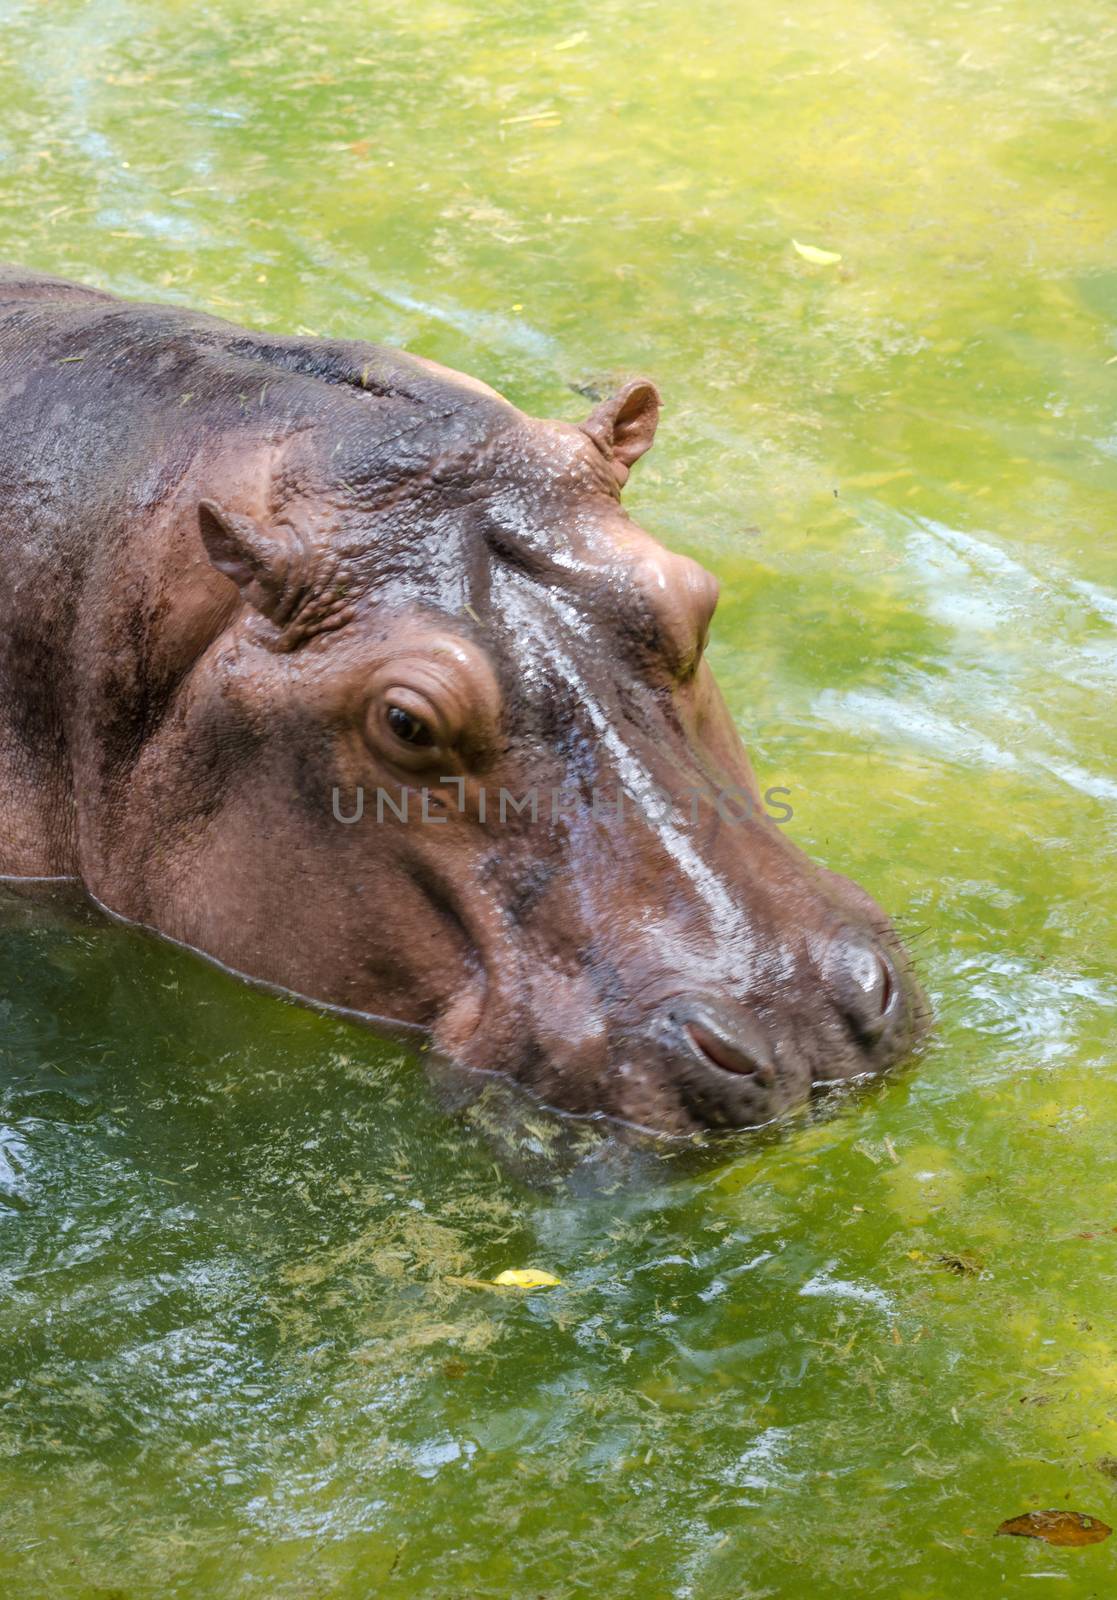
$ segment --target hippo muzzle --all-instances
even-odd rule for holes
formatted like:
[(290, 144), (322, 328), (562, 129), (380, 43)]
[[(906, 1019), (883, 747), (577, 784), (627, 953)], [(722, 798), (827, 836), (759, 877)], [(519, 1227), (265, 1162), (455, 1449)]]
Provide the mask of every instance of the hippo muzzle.
[[(450, 1055), (475, 1066), (499, 1071), (527, 1085), (547, 1103), (583, 1114), (601, 1112), (660, 1133), (761, 1126), (796, 1107), (825, 1085), (877, 1075), (912, 1050), (924, 1028), (926, 1007), (902, 946), (883, 914), (851, 883), (812, 864), (780, 835), (773, 820), (762, 817), (711, 831), (703, 861), (716, 858), (715, 841), (730, 858), (723, 876), (733, 916), (712, 929), (709, 903), (654, 837), (639, 840), (658, 860), (610, 874), (602, 865), (600, 846), (583, 865), (566, 839), (577, 894), (559, 882), (530, 914), (521, 911), (493, 974), (478, 984), (467, 1031), (436, 1036)], [(575, 951), (554, 953), (547, 936), (562, 902), (561, 926), (583, 929)], [(656, 899), (638, 899), (634, 885), (656, 882)], [(639, 829), (630, 822), (627, 843), (630, 858)]]

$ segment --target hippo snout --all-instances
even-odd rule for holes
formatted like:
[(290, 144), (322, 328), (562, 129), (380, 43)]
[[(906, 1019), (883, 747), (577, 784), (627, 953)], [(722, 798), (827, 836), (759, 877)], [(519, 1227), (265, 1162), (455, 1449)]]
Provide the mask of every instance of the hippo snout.
[(696, 992), (670, 998), (648, 1021), (645, 1062), (678, 1107), (687, 1126), (726, 1128), (760, 1126), (809, 1099), (812, 1089), (828, 1083), (866, 1077), (882, 1072), (910, 1046), (919, 1027), (918, 990), (896, 956), (860, 930), (843, 930), (830, 937), (819, 960), (798, 976), (782, 1004), (755, 1007), (722, 992)]

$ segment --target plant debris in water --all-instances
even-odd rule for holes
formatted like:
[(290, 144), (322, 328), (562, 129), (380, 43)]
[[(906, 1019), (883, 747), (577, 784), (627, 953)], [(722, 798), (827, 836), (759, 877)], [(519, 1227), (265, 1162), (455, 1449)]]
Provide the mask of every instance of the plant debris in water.
[(969, 1253), (942, 1253), (937, 1258), (938, 1265), (958, 1276), (981, 1276), (983, 1272), (983, 1263), (976, 1257), (970, 1254)]
[(506, 1289), (510, 1288), (523, 1289), (547, 1288), (559, 1285), (561, 1280), (548, 1272), (536, 1269), (506, 1269), (490, 1280), (458, 1275), (445, 1275), (444, 1281), (458, 1287), (486, 1290), (494, 1288)]
[(533, 1288), (557, 1286), (561, 1282), (558, 1278), (546, 1271), (535, 1269), (505, 1269), (492, 1280), (495, 1285), (528, 1289)]
[(1087, 1514), (1064, 1510), (1035, 1510), (1004, 1521), (997, 1529), (998, 1534), (1035, 1538), (1052, 1545), (1069, 1547), (1084, 1546), (1102, 1542), (1110, 1536), (1112, 1529), (1102, 1521)]
[(843, 259), (840, 253), (823, 249), (809, 244), (803, 244), (792, 238), (792, 246), (801, 258), (815, 265), (830, 265), (838, 263)]

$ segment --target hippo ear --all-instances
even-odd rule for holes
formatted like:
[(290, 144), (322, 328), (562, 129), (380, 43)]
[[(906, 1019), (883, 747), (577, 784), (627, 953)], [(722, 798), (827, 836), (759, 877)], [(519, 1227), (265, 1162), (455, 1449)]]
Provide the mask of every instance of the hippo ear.
[(610, 462), (621, 486), (627, 480), (629, 469), (652, 446), (659, 417), (660, 397), (656, 388), (649, 380), (637, 379), (628, 383), (613, 396), (600, 404), (581, 427), (594, 442)]
[(279, 621), (297, 552), (283, 533), (266, 531), (250, 518), (228, 512), (216, 502), (206, 499), (198, 503), (199, 528), (204, 546), (214, 568), (235, 583), (247, 603), (274, 621)]

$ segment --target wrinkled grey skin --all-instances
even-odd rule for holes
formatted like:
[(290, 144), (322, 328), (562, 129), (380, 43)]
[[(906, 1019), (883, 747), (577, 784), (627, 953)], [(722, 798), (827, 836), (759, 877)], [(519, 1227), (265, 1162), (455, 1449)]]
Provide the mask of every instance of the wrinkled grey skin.
[[(764, 814), (728, 823), (713, 801), (721, 789), (757, 790), (746, 756), (702, 656), (717, 586), (699, 566), (666, 550), (625, 516), (618, 492), (653, 436), (659, 401), (650, 383), (631, 383), (580, 427), (528, 418), (484, 385), (419, 359), (364, 344), (268, 337), (176, 309), (134, 304), (12, 268), (0, 273), (0, 449), (5, 561), (0, 586), (0, 872), (75, 876), (108, 909), (307, 998), (422, 1027), (455, 1060), (508, 1074), (562, 1109), (610, 1114), (664, 1132), (761, 1123), (806, 1098), (812, 1084), (880, 1071), (910, 1049), (920, 1029), (921, 999), (889, 920), (863, 891), (808, 861)], [(428, 787), (430, 822), (375, 817), (374, 795)], [(660, 818), (591, 801), (655, 787), (678, 799)], [(497, 811), (496, 796), (543, 795), (540, 821)], [(367, 797), (361, 824), (335, 820), (334, 789), (349, 815), (360, 787)], [(565, 791), (561, 817), (550, 821), (550, 794)]]

